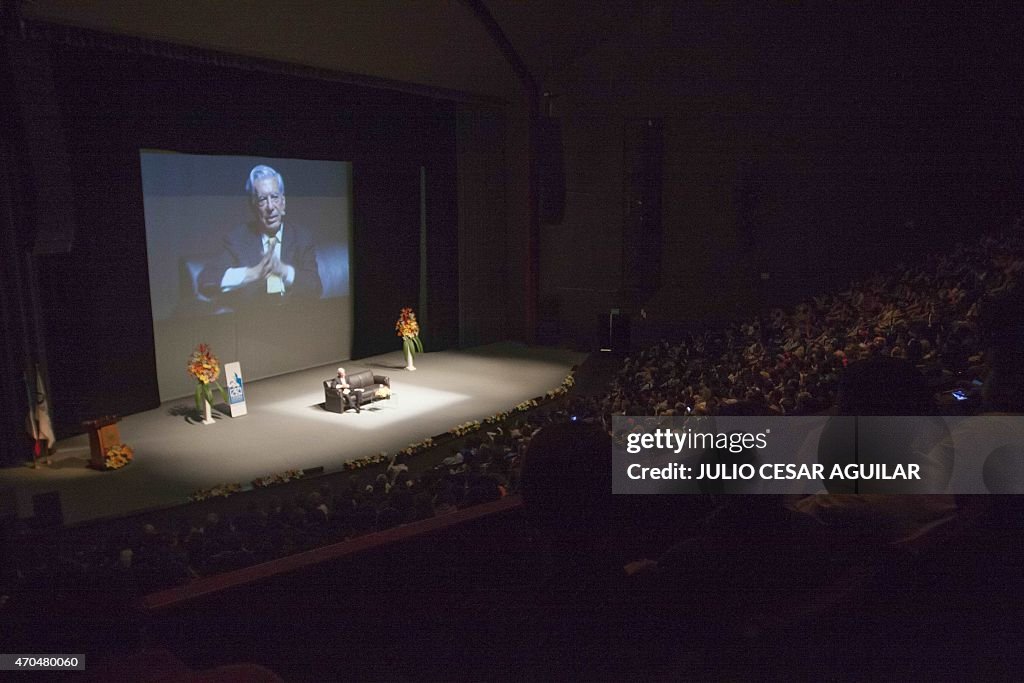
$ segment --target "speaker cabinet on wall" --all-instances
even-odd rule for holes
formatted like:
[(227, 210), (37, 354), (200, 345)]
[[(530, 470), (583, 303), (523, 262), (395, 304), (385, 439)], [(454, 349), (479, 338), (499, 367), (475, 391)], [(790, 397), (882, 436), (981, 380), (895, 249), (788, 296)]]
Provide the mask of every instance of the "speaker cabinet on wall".
[(536, 157), (535, 157), (538, 199), (538, 213), (540, 223), (548, 225), (560, 225), (564, 217), (566, 185), (564, 161), (564, 152), (560, 122), (556, 118), (536, 118)]
[(641, 301), (646, 299), (660, 287), (661, 278), (663, 242), (662, 221), (662, 188), (664, 149), (662, 119), (645, 118), (626, 121), (624, 133), (624, 162), (623, 281), (625, 290), (634, 292)]
[(4, 51), (10, 69), (15, 118), (14, 125), (23, 144), (16, 152), (24, 156), (31, 178), (32, 213), (35, 230), (34, 251), (38, 254), (63, 253), (70, 251), (75, 232), (74, 211), (75, 204), (67, 152), (48, 51), (45, 43), (24, 40), (12, 35), (4, 37)]

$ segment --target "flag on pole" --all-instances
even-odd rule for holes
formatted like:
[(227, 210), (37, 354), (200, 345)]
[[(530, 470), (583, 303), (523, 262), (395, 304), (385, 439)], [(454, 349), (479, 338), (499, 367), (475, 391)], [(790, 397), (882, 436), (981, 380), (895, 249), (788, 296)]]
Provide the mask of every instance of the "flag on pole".
[(47, 441), (47, 453), (56, 441), (49, 412), (49, 404), (41, 374), (37, 365), (36, 370), (36, 388), (34, 394), (33, 404), (29, 408), (28, 424), (30, 433), (35, 441), (34, 451), (37, 458), (42, 450), (41, 441)]

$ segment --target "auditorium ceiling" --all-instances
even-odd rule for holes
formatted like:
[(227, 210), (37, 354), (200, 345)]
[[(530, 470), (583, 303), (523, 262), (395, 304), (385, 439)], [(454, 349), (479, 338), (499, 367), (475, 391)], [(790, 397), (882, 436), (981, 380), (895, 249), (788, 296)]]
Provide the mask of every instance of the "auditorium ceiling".
[(543, 83), (546, 77), (568, 66), (594, 48), (626, 31), (644, 15), (657, 15), (661, 3), (632, 0), (560, 0), (556, 2), (513, 0), (482, 0), (484, 4), (508, 38), (536, 80)]

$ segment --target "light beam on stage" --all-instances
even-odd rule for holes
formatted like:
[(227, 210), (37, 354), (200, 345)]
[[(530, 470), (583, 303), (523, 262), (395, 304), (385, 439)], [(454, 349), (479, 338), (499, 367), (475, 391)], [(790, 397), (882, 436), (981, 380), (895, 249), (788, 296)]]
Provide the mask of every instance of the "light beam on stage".
[(414, 385), (403, 385), (393, 388), (393, 398), (378, 400), (363, 406), (360, 413), (350, 409), (341, 415), (322, 409), (323, 391), (263, 405), (263, 411), (291, 417), (298, 420), (309, 419), (335, 424), (341, 429), (373, 430), (407, 421), (471, 399), (470, 395)]

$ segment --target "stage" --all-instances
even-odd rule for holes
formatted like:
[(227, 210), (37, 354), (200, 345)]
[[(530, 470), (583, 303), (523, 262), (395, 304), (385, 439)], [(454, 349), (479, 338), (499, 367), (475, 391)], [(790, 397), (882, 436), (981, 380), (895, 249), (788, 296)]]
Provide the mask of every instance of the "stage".
[[(558, 387), (574, 365), (582, 363), (585, 353), (504, 343), (464, 350), (429, 353), (416, 356), (416, 372), (404, 371), (401, 351), (355, 361), (345, 361), (246, 384), (247, 416), (233, 419), (215, 410), (216, 424), (206, 426), (197, 421), (191, 397), (164, 403), (157, 409), (125, 417), (119, 424), (121, 439), (135, 450), (135, 462), (118, 471), (100, 472), (88, 468), (89, 446), (86, 434), (59, 441), (50, 466), (0, 468), (0, 498), (13, 499), (19, 518), (33, 516), (32, 496), (59, 490), (65, 524), (184, 503), (193, 491), (235, 481), (246, 486), (255, 478), (288, 470), (322, 467), (326, 473), (341, 470), (347, 461), (385, 451), (391, 453), (467, 421), (485, 418)], [(390, 377), (393, 397), (364, 406), (361, 413), (336, 414), (323, 410), (323, 380), (333, 377), (339, 364), (349, 372), (367, 368)]]

